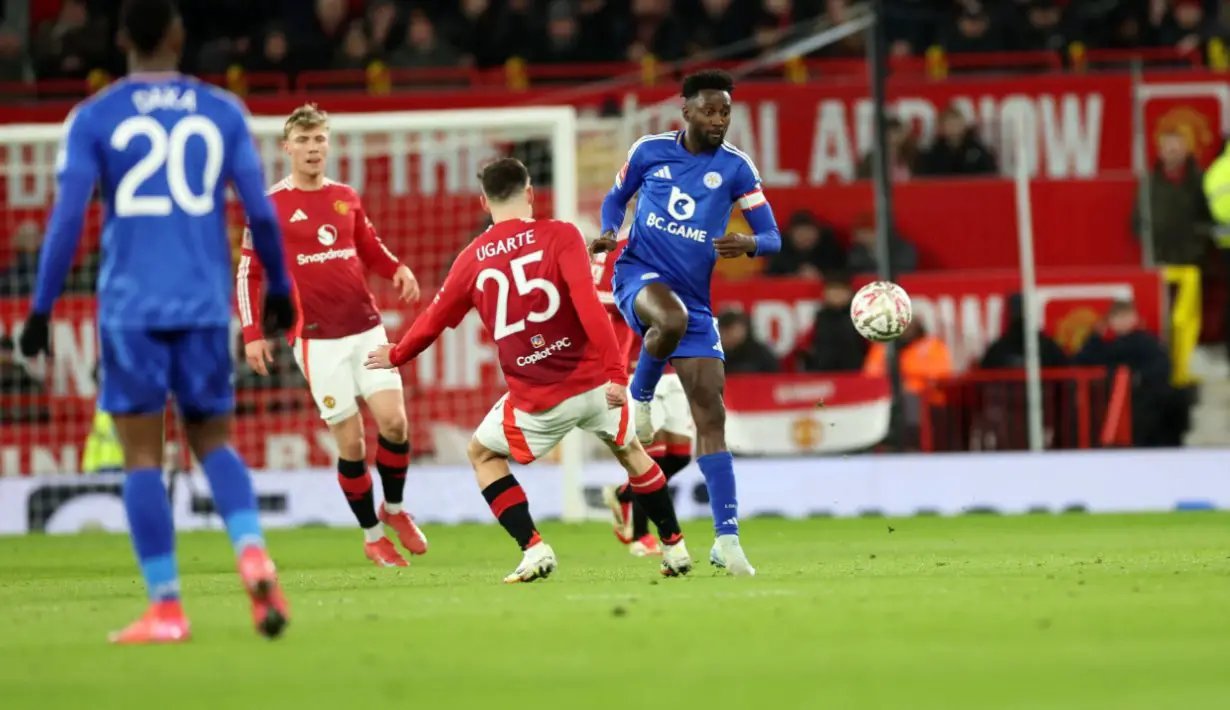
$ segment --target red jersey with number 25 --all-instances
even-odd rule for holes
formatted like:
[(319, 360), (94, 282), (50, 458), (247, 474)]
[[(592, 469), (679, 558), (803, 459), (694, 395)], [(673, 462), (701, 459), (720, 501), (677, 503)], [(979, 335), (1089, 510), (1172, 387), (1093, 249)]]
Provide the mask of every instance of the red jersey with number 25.
[(546, 411), (571, 397), (611, 382), (627, 384), (624, 362), (608, 317), (595, 289), (584, 237), (574, 225), (559, 220), (503, 220), (480, 235), (458, 255), (434, 301), (389, 354), (394, 365), (406, 364), (429, 346), (447, 328), (456, 327), (472, 308), (477, 310), (497, 349), (500, 365), (507, 381), (513, 407), (526, 412)]

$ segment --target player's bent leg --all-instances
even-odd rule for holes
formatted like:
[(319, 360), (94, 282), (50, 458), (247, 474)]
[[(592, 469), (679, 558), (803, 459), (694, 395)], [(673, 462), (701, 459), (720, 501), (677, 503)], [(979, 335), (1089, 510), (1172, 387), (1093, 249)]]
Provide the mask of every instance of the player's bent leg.
[(410, 459), (410, 446), (408, 438), (408, 423), (402, 391), (399, 387), (395, 389), (384, 389), (364, 396), (378, 428), (378, 447), (375, 459), (377, 470), (381, 480), (384, 497), (377, 516), (381, 522), (393, 528), (402, 546), (413, 555), (424, 555), (428, 549), (427, 539), (404, 508), (404, 491)]
[(646, 452), (638, 440), (632, 439), (622, 446), (617, 440), (607, 440), (608, 445), (628, 475), (628, 486), (638, 503), (657, 527), (662, 546), (663, 561), (661, 567), (662, 574), (668, 576), (681, 576), (691, 571), (693, 565), (687, 550), (670, 493), (666, 485), (667, 478), (661, 469)]
[(688, 311), (682, 300), (664, 283), (657, 281), (647, 284), (637, 292), (633, 302), (634, 314), (642, 327), (642, 348), (630, 386), (632, 397), (636, 401), (634, 417), (638, 439), (644, 444), (650, 443), (654, 435), (650, 405), (668, 359), (672, 355), (687, 332), (689, 321)]
[[(645, 451), (661, 469), (668, 483), (677, 473), (685, 468), (691, 460), (692, 442), (690, 434), (682, 434), (662, 428), (658, 430), (651, 445)], [(649, 519), (643, 508), (636, 502), (629, 486), (625, 484), (619, 488), (616, 494), (617, 502), (627, 501), (630, 507), (631, 543), (629, 547), (630, 553), (639, 557), (660, 554), (657, 542), (649, 533)], [(682, 403), (686, 406), (686, 400)]]
[(479, 487), (494, 516), (523, 551), (523, 558), (515, 570), (504, 578), (505, 583), (531, 582), (548, 577), (556, 568), (556, 558), (550, 546), (542, 541), (533, 521), (524, 491), (509, 469), (507, 452), (497, 440), (492, 448), (480, 441), (481, 433), (476, 433), (466, 450), (474, 470)]
[(716, 540), (710, 556), (712, 562), (735, 576), (751, 576), (755, 573), (741, 547), (739, 539), (737, 495), (732, 456), (726, 447), (724, 393), (725, 375), (724, 364), (720, 359), (708, 357), (674, 358), (674, 364), (687, 395), (696, 429), (696, 444), (697, 462), (705, 479), (715, 526)]

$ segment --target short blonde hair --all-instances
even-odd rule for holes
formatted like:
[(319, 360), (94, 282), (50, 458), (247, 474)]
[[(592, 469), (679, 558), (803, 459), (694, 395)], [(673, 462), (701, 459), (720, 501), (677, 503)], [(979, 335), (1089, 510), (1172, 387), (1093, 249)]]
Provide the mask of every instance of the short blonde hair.
[(293, 129), (297, 128), (307, 130), (322, 127), (328, 129), (328, 114), (317, 107), (316, 103), (307, 103), (295, 109), (285, 121), (283, 135), (284, 140), (288, 139)]

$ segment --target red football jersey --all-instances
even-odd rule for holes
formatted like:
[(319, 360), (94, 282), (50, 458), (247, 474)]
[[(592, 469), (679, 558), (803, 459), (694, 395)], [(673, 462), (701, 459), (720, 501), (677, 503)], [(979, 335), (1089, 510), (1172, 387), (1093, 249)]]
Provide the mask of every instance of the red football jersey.
[(611, 251), (591, 256), (591, 270), (599, 297), (609, 313), (617, 317), (619, 312), (615, 304), (613, 293), (613, 277), (614, 265), (619, 256), (627, 245), (627, 234), (621, 234), (615, 248)]
[(472, 308), (476, 309), (495, 344), (514, 408), (528, 412), (546, 411), (569, 398), (610, 382), (627, 384), (624, 361), (609, 320), (595, 290), (584, 238), (574, 225), (556, 220), (508, 220), (494, 225), (469, 244), (456, 259), (435, 299), (393, 350), (389, 358), (396, 365), (405, 364), (422, 352), (447, 328), (456, 327)]
[[(391, 279), (401, 264), (387, 249), (366, 216), (357, 193), (350, 186), (326, 179), (321, 189), (310, 191), (296, 189), (287, 178), (272, 186), (268, 194), (276, 209), (282, 226), (285, 249), (299, 321), (289, 335), (289, 339), (335, 339), (367, 331), (381, 323), (381, 317), (367, 283), (364, 265), (383, 277)], [(237, 275), (237, 296), (245, 343), (263, 338), (260, 313), (263, 272), (252, 248), (250, 234), (245, 230), (243, 248)]]

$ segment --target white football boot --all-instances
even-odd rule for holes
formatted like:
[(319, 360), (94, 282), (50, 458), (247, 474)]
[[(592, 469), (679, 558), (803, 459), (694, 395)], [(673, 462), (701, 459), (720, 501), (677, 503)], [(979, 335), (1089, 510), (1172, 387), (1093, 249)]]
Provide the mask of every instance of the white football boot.
[(742, 549), (738, 535), (720, 535), (716, 539), (709, 556), (710, 564), (724, 570), (732, 576), (755, 576), (755, 570), (750, 563)]
[(634, 412), (634, 420), (635, 432), (638, 439), (643, 445), (648, 445), (652, 443), (656, 430), (653, 423), (652, 414), (651, 401), (646, 401), (632, 400), (631, 404)]
[(555, 555), (551, 547), (544, 542), (540, 542), (525, 550), (522, 560), (515, 570), (504, 578), (504, 582), (508, 584), (525, 583), (547, 578), (555, 569), (557, 564)]
[(663, 558), (660, 569), (662, 575), (669, 577), (685, 576), (693, 569), (693, 562), (682, 538), (676, 544), (670, 545), (665, 544), (661, 546)]

